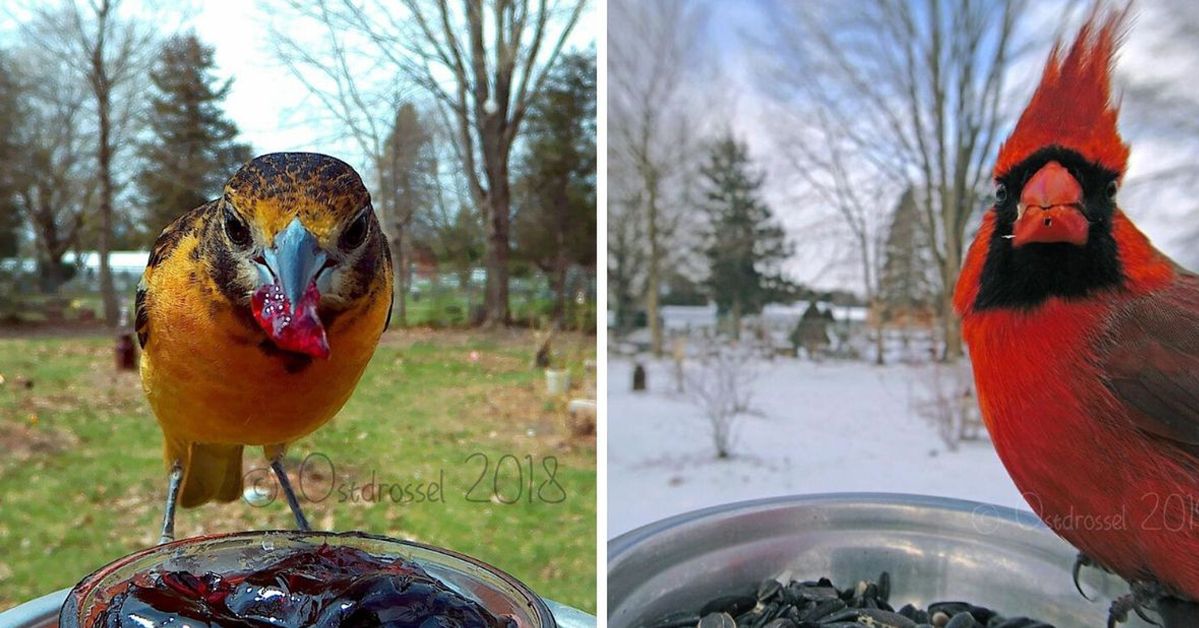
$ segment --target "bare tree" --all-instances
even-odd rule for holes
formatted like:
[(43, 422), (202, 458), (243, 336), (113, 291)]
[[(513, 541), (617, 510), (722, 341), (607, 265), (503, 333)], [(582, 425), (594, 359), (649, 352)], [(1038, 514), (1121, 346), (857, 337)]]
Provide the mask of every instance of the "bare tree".
[(322, 111), (310, 118), (331, 120), (330, 139), (350, 139), (366, 158), (367, 171), (374, 175), (375, 206), (388, 237), (393, 262), (397, 271), (393, 302), (394, 320), (403, 327), (407, 320), (407, 298), (410, 288), (411, 237), (406, 233), (414, 217), (429, 206), (428, 158), (425, 153), (432, 138), (427, 120), (407, 93), (414, 91), (411, 85), (402, 80), (398, 70), (361, 47), (371, 45), (356, 31), (346, 29), (353, 24), (353, 16), (346, 7), (330, 2), (312, 3), (288, 0), (287, 4), (292, 14), (305, 18), (316, 26), (316, 30), (296, 29), (294, 20), (284, 23), (268, 20), (275, 55), (319, 103)]
[(821, 127), (829, 141), (822, 145), (806, 144), (792, 136), (785, 145), (796, 154), (795, 168), (819, 194), (833, 201), (862, 249), (862, 264), (871, 293), (876, 292), (877, 250), (879, 239), (869, 234), (880, 222), (865, 220), (890, 204), (879, 202), (879, 182), (885, 182), (891, 199), (909, 184), (916, 188), (923, 227), (928, 231), (939, 274), (939, 312), (947, 359), (961, 356), (960, 330), (950, 302), (962, 259), (966, 226), (970, 218), (985, 207), (991, 166), (1006, 122), (1016, 112), (1005, 98), (1005, 83), (1012, 60), (1021, 51), (1014, 38), (1025, 4), (1020, 0), (998, 3), (964, 0), (960, 2), (873, 0), (863, 2), (814, 5), (779, 4), (772, 11), (773, 36), (762, 42), (779, 62), (762, 73), (762, 84), (793, 112), (796, 125)]
[(91, 175), (90, 155), (94, 149), (84, 122), (86, 115), (82, 108), (87, 98), (85, 87), (72, 81), (67, 67), (34, 57), (26, 57), (27, 64), (23, 72), (14, 67), (10, 77), (22, 82), (19, 123), (7, 139), (20, 150), (12, 151), (6, 162), (6, 171), (15, 206), (34, 234), (42, 290), (55, 291), (66, 278), (63, 274), (63, 258), (68, 251), (76, 247), (89, 210), (93, 209), (96, 182)]
[[(685, 0), (642, 2), (635, 0), (614, 0), (609, 3), (608, 95), (609, 195), (613, 207), (622, 206), (628, 218), (642, 222), (645, 253), (644, 295), (653, 354), (661, 357), (663, 350), (663, 333), (659, 311), (659, 301), (665, 273), (672, 256), (671, 245), (687, 202), (685, 177), (693, 171), (695, 152), (693, 117), (684, 97), (683, 80), (690, 66), (698, 65), (698, 34), (704, 20), (701, 11)], [(616, 225), (616, 242), (625, 246), (628, 225)]]
[(487, 221), (487, 285), (485, 303), (487, 324), (502, 325), (508, 321), (508, 283), (509, 227), (511, 222), (509, 157), (532, 99), (538, 93), (585, 7), (586, 0), (532, 1), (528, 0), (469, 0), (458, 6), (446, 0), (403, 0), (397, 4), (380, 0), (360, 4), (322, 0), (312, 3), (292, 2), (294, 7), (327, 23), (330, 33), (353, 33), (367, 41), (375, 55), (417, 83), (435, 100), (446, 123), (453, 129), (457, 157), (467, 177), (473, 201)]
[(144, 97), (136, 85), (137, 80), (145, 76), (157, 48), (153, 43), (161, 24), (120, 16), (120, 0), (95, 0), (86, 4), (73, 0), (68, 0), (57, 6), (39, 6), (34, 9), (32, 19), (22, 24), (22, 31), (32, 44), (66, 65), (88, 86), (95, 119), (96, 180), (98, 189), (97, 245), (99, 257), (99, 275), (105, 319), (110, 326), (118, 323), (119, 308), (108, 257), (113, 236), (115, 183), (113, 163), (120, 159), (123, 148), (130, 144), (128, 130)]
[(748, 346), (735, 343), (719, 343), (704, 348), (689, 368), (685, 368), (684, 378), (686, 394), (693, 403), (700, 408), (709, 424), (717, 457), (723, 459), (732, 456), (736, 440), (736, 426), (739, 418), (752, 412), (752, 383), (757, 375), (753, 366), (753, 352)]
[(936, 431), (949, 451), (957, 451), (962, 441), (977, 440), (985, 434), (975, 395), (972, 370), (965, 360), (953, 363), (934, 363), (928, 366), (929, 373), (919, 381), (920, 389), (912, 394), (910, 400), (913, 412), (927, 421)]
[[(1121, 132), (1132, 147), (1134, 155), (1146, 156), (1151, 151), (1149, 159), (1134, 159), (1135, 165), (1121, 188), (1121, 207), (1133, 211), (1134, 217), (1149, 216), (1172, 227), (1169, 238), (1157, 243), (1178, 250), (1178, 260), (1193, 267), (1199, 264), (1195, 243), (1199, 241), (1199, 228), (1192, 219), (1199, 214), (1199, 178), (1195, 177), (1194, 165), (1199, 158), (1199, 96), (1194, 87), (1192, 78), (1199, 70), (1199, 53), (1191, 44), (1199, 34), (1199, 5), (1185, 0), (1163, 0), (1159, 2), (1137, 4), (1134, 30), (1116, 67), (1120, 104)], [(1145, 50), (1145, 62), (1152, 64), (1151, 72), (1137, 62), (1133, 46)]]

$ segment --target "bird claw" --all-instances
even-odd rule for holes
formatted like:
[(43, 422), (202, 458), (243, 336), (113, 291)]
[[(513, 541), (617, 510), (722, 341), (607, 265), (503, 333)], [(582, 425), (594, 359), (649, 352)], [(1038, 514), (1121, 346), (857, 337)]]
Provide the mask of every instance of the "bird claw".
[(1142, 603), (1137, 597), (1136, 593), (1130, 593), (1113, 600), (1109, 609), (1108, 619), (1106, 624), (1107, 628), (1116, 628), (1117, 625), (1128, 621), (1129, 615), (1129, 611), (1133, 611), (1143, 620), (1155, 626), (1159, 624), (1146, 616)]
[(1082, 566), (1093, 567), (1097, 565), (1090, 557), (1079, 551), (1073, 566), (1072, 571), (1073, 582), (1077, 590), (1083, 598), (1089, 601), (1094, 601), (1084, 591), (1079, 580)]
[[(1174, 598), (1166, 589), (1156, 582), (1144, 581), (1132, 581), (1130, 585), (1131, 592), (1112, 601), (1109, 613), (1107, 628), (1115, 628), (1116, 624), (1127, 622), (1130, 610), (1148, 624), (1169, 628), (1174, 625), (1169, 619), (1163, 615), (1164, 624), (1151, 618), (1145, 611), (1151, 610), (1161, 614), (1162, 610), (1162, 604), (1168, 601), (1188, 605), (1185, 600)], [(1194, 615), (1189, 615), (1187, 621), (1190, 626)]]

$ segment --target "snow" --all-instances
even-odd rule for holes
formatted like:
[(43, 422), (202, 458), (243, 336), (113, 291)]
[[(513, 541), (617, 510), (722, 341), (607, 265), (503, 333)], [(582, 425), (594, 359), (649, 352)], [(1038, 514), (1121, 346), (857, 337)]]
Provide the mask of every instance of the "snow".
[(878, 367), (863, 362), (829, 361), (819, 363), (783, 358), (755, 363), (752, 406), (756, 413), (738, 418), (733, 459), (716, 460), (708, 425), (697, 406), (675, 392), (672, 362), (645, 360), (649, 391), (631, 392), (633, 361), (614, 356), (609, 359), (608, 428), (609, 535), (613, 537), (664, 517), (727, 502), (791, 494), (854, 491), (878, 491), (925, 494), (967, 499), (1029, 509), (986, 439), (962, 442), (957, 451), (949, 451), (932, 425), (912, 411), (913, 401), (921, 395), (933, 367), (897, 365)]

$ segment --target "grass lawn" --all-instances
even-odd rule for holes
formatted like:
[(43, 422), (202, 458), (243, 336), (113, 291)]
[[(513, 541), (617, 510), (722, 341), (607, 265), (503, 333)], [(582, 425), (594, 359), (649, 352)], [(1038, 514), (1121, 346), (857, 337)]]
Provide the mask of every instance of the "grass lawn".
[[(594, 613), (596, 578), (595, 437), (569, 424), (564, 401), (546, 396), (542, 374), (530, 368), (534, 342), (528, 332), (439, 332), (404, 330), (388, 332), (351, 400), (333, 421), (288, 450), (292, 468), (305, 482), (305, 510), (316, 529), (367, 531), (447, 547), (480, 558), (514, 575), (544, 596)], [(0, 610), (72, 584), (97, 567), (156, 541), (165, 487), (160, 431), (144, 400), (136, 373), (112, 373), (112, 339), (102, 337), (0, 339), (0, 594)], [(228, 531), (292, 527), (292, 518), (281, 495), (271, 504), (257, 508), (243, 501), (179, 511), (177, 537)], [(566, 334), (556, 342), (580, 381), (583, 359), (595, 358), (594, 337)], [(374, 484), (442, 483), (440, 500), (412, 503), (413, 493), (370, 490)], [(247, 449), (244, 470), (266, 467), (260, 449)]]

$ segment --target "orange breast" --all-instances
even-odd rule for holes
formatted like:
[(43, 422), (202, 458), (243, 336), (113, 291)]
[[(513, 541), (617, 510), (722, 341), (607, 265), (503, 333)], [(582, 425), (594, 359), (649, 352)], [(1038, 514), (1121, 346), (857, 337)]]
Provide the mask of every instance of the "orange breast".
[(184, 240), (170, 261), (154, 271), (148, 287), (151, 302), (148, 311), (151, 334), (141, 360), (143, 388), (168, 440), (255, 445), (286, 443), (308, 434), (333, 417), (347, 401), (375, 350), (390, 304), (386, 298), (367, 298), (335, 319), (327, 329), (331, 353), (328, 360), (315, 360), (301, 368), (289, 370), (289, 360), (260, 349), (261, 333), (246, 326), (213, 290), (210, 280), (177, 269), (196, 242)]

